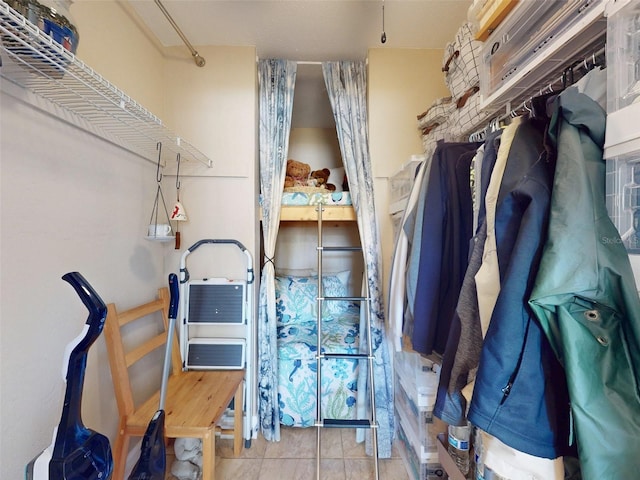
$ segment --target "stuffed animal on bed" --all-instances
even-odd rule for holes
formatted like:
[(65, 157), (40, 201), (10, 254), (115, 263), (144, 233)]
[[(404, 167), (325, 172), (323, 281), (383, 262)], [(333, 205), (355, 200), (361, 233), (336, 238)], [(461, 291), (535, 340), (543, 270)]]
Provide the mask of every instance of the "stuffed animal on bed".
[(311, 170), (310, 165), (293, 159), (287, 160), (286, 173), (284, 185), (285, 188), (299, 186), (308, 186), (308, 181)]
[(329, 191), (335, 191), (336, 187), (334, 184), (328, 183), (328, 180), (330, 175), (330, 171), (327, 167), (323, 169), (310, 172), (309, 185), (327, 189)]

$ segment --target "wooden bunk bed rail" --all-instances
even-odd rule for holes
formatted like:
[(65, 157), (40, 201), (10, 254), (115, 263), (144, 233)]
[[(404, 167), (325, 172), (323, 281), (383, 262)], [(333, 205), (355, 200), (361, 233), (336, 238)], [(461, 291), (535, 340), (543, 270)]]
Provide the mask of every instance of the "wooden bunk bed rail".
[[(282, 205), (280, 221), (311, 221), (316, 222), (318, 218), (318, 214), (316, 210), (317, 205), (295, 206), (288, 206)], [(349, 205), (330, 205), (332, 206), (323, 205), (323, 220), (328, 221), (356, 221), (356, 215), (353, 206)]]

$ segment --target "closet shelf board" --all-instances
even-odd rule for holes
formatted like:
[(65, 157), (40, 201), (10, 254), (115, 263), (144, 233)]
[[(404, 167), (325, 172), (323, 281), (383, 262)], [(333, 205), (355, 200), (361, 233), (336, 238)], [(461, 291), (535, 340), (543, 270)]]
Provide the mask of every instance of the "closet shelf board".
[[(437, 449), (438, 447), (438, 457), (441, 464), (448, 475), (450, 480), (466, 480), (466, 478), (458, 468), (450, 454), (448, 452), (448, 441), (445, 433), (440, 433), (438, 436)], [(470, 456), (474, 453), (470, 451)]]
[(518, 0), (494, 0), (486, 3), (485, 7), (479, 12), (479, 28), (475, 38), (480, 41), (485, 41), (492, 32), (515, 6)]
[[(307, 206), (282, 206), (280, 221), (311, 221), (316, 222), (318, 217), (315, 204)], [(323, 221), (356, 221), (356, 215), (353, 206), (328, 206), (324, 205), (322, 215)]]
[(606, 19), (604, 15), (605, 1), (599, 0), (597, 4), (585, 13), (583, 17), (571, 27), (561, 32), (546, 45), (541, 51), (537, 53), (495, 91), (487, 92), (481, 84), (481, 109), (495, 112), (506, 106), (507, 110), (536, 95), (540, 91), (545, 91), (551, 83), (556, 85), (566, 67), (589, 56), (605, 43), (606, 29)]
[[(196, 161), (208, 167), (212, 166), (212, 161), (192, 145), (164, 126), (162, 121), (81, 61), (4, 2), (0, 0), (0, 33), (2, 60), (0, 76), (18, 88), (19, 95), (27, 95), (31, 103), (69, 123), (119, 146), (153, 163), (157, 162), (157, 143), (162, 142), (162, 165), (166, 165), (168, 159), (174, 160), (178, 152), (184, 162)], [(3, 90), (9, 89), (10, 85), (3, 84)]]

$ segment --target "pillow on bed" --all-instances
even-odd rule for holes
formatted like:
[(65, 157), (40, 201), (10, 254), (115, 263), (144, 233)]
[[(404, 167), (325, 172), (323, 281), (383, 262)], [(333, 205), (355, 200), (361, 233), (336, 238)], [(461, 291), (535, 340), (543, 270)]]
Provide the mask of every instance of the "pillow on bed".
[(330, 173), (329, 178), (327, 182), (333, 184), (336, 188), (336, 192), (343, 192), (343, 185), (345, 173), (345, 167), (337, 167), (335, 168), (329, 168)]
[[(277, 323), (286, 324), (308, 322), (315, 322), (317, 318), (318, 275), (306, 276), (292, 276), (275, 276), (275, 283), (276, 303)], [(340, 297), (349, 296), (347, 287), (350, 275), (349, 271), (333, 274), (323, 275), (323, 283), (324, 295), (328, 297)], [(338, 315), (344, 312), (348, 307), (348, 301), (326, 301), (324, 305), (323, 315), (327, 316)]]
[(317, 269), (312, 267), (308, 268), (288, 268), (276, 267), (275, 272), (275, 277), (287, 277), (285, 276), (301, 277), (317, 275)]

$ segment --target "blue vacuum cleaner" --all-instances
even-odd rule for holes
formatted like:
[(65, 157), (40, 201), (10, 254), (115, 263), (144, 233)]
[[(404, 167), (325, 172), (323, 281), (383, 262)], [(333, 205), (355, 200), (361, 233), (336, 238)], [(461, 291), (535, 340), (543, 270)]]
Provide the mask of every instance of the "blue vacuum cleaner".
[(88, 350), (101, 333), (105, 323), (107, 312), (106, 305), (91, 286), (79, 272), (66, 273), (62, 278), (72, 286), (89, 311), (89, 315), (82, 331), (65, 349), (66, 370), (63, 374), (66, 384), (66, 389), (61, 419), (53, 434), (53, 443), (26, 466), (26, 480), (110, 480), (113, 468), (113, 460), (110, 444), (107, 437), (84, 426), (81, 417), (81, 402)]
[(133, 480), (164, 480), (166, 471), (166, 450), (164, 434), (164, 428), (165, 414), (164, 410), (168, 378), (171, 367), (171, 352), (179, 301), (179, 290), (177, 274), (171, 273), (169, 277), (170, 303), (169, 312), (169, 323), (167, 333), (164, 362), (160, 394), (159, 408), (150, 421), (142, 441), (140, 456), (128, 479)]

